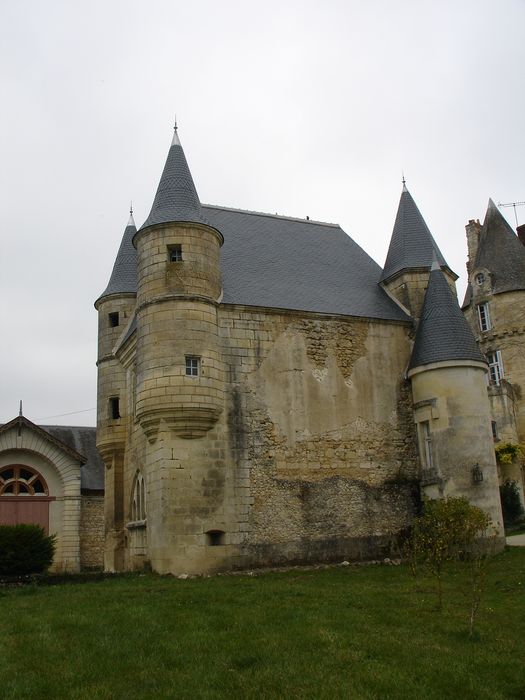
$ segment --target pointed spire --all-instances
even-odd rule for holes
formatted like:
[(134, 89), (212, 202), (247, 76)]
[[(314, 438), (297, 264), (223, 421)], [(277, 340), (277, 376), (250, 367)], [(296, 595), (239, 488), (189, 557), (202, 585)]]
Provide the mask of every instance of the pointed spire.
[(525, 248), (492, 199), (489, 199), (487, 210), (480, 235), (478, 249), (473, 269), (480, 268), (485, 268), (491, 273), (493, 288), (493, 293), (521, 290), (525, 290)]
[(209, 225), (202, 212), (198, 195), (177, 132), (177, 126), (175, 122), (174, 134), (165, 165), (150, 213), (140, 230), (159, 223), (178, 222), (188, 222), (203, 223)]
[(411, 195), (406, 187), (406, 183), (403, 177), (403, 188), (388, 252), (381, 279), (383, 281), (404, 270), (418, 268), (430, 268), (435, 253), (441, 266), (448, 266), (431, 233)]
[(121, 242), (109, 281), (105, 290), (95, 302), (95, 307), (103, 298), (117, 294), (136, 294), (137, 290), (137, 252), (133, 245), (132, 240), (137, 231), (133, 217), (133, 210), (131, 204), (130, 209), (130, 214)]
[(469, 325), (463, 314), (442, 270), (436, 259), (432, 265), (429, 280), (411, 359), (409, 370), (420, 366), (444, 361), (465, 360), (486, 363), (485, 359), (478, 347)]

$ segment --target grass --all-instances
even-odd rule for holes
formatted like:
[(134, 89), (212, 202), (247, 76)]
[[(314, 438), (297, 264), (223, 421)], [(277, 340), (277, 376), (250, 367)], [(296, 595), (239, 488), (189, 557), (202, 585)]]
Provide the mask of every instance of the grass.
[(468, 579), (466, 565), (457, 565), (446, 578), (443, 613), (436, 612), (433, 582), (425, 578), (412, 579), (406, 566), (339, 567), (322, 570), (299, 570), (255, 576), (243, 575), (184, 580), (149, 575), (120, 577), (98, 582), (0, 590), (0, 696), (3, 700), (23, 698), (131, 700), (143, 698), (287, 698), (463, 698), (525, 698), (525, 595), (525, 548), (512, 548), (492, 560), (484, 603), (475, 638), (468, 638), (468, 603), (462, 592)]

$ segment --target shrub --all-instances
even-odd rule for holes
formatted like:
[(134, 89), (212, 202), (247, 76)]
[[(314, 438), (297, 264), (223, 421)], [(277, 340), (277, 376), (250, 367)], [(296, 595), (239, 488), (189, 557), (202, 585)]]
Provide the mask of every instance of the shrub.
[(519, 491), (516, 481), (508, 480), (500, 487), (500, 494), (503, 516), (505, 525), (510, 525), (520, 520), (524, 514)]
[(47, 536), (43, 528), (33, 524), (21, 524), (17, 525), (0, 525), (0, 575), (22, 575), (45, 572), (52, 563), (55, 548), (55, 536)]
[(522, 456), (522, 450), (520, 445), (511, 443), (505, 443), (496, 447), (495, 451), (497, 459), (501, 464), (509, 464), (513, 463), (516, 459)]
[(438, 585), (438, 607), (442, 608), (442, 584), (443, 570), (446, 562), (466, 556), (472, 551), (474, 541), (488, 530), (491, 521), (487, 514), (480, 509), (470, 504), (466, 498), (459, 498), (449, 497), (445, 499), (429, 500), (424, 503), (422, 515), (415, 519), (412, 540), (412, 550), (415, 561), (424, 565), (431, 575), (435, 577)]

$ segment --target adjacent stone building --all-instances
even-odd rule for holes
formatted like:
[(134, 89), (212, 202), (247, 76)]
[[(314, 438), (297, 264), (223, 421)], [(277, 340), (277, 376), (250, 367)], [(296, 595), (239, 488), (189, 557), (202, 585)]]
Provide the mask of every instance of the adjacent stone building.
[(105, 565), (108, 570), (128, 570), (151, 566), (156, 572), (195, 573), (281, 563), (386, 556), (416, 514), (422, 490), (430, 496), (464, 495), (487, 511), (501, 532), (501, 515), (489, 400), (486, 387), (487, 364), (456, 301), (454, 273), (448, 266), (407, 188), (403, 187), (388, 256), (383, 270), (337, 225), (201, 204), (176, 131), (150, 214), (139, 230), (130, 216), (107, 288), (96, 301), (99, 318), (97, 444), (106, 466)]
[[(479, 221), (471, 220), (466, 228), (468, 248), (468, 284), (463, 309), (478, 343), (489, 364), (488, 391), (491, 409), (493, 435), (496, 445), (525, 446), (525, 227), (518, 227), (518, 237), (490, 199), (483, 226)], [(510, 480), (516, 482), (524, 504), (524, 476), (522, 459), (518, 456), (507, 462), (499, 461), (500, 482)]]
[(56, 535), (56, 551), (51, 570), (57, 572), (76, 572), (81, 569), (102, 568), (104, 535), (103, 518), (104, 484), (104, 467), (95, 445), (95, 429), (87, 427), (49, 426), (37, 426), (21, 415), (0, 427), (0, 524), (35, 523), (41, 525), (47, 533)]

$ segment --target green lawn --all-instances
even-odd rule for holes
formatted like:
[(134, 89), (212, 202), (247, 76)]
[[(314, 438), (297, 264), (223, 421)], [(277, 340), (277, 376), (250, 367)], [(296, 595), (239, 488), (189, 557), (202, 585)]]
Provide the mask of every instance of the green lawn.
[(413, 580), (406, 566), (339, 567), (322, 570), (299, 570), (255, 576), (243, 575), (184, 580), (151, 575), (119, 577), (106, 581), (0, 590), (0, 697), (42, 699), (228, 698), (440, 698), (525, 699), (525, 548), (513, 548), (492, 560), (477, 637), (468, 639), (468, 605), (461, 591), (467, 579), (465, 565), (454, 568), (446, 585), (443, 613), (436, 613), (432, 582), (426, 579)]

